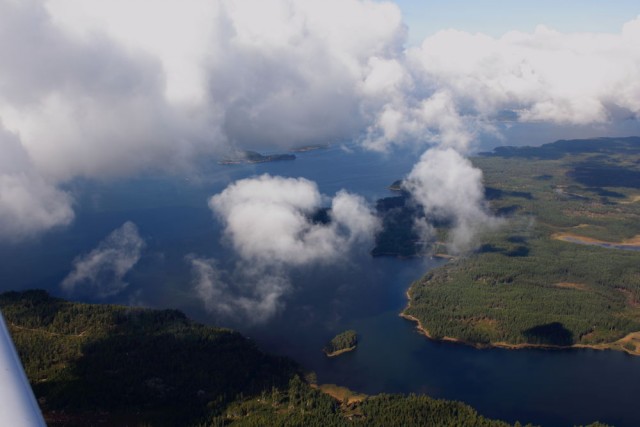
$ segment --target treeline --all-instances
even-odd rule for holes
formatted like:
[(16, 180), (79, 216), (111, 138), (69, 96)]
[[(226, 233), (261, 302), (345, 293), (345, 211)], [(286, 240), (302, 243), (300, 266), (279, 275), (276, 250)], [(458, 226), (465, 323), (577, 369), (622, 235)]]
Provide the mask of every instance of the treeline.
[(206, 426), (233, 426), (254, 427), (287, 426), (331, 427), (356, 426), (386, 427), (391, 426), (450, 426), (505, 427), (511, 424), (485, 418), (470, 407), (459, 402), (433, 399), (426, 396), (411, 395), (407, 396), (384, 394), (366, 398), (361, 401), (350, 403), (342, 403), (322, 393), (296, 377), (291, 380), (287, 392), (266, 393), (257, 398), (233, 404), (223, 415), (214, 418)]
[[(460, 402), (436, 399), (421, 395), (398, 395), (382, 394), (365, 398), (351, 403), (337, 401), (296, 377), (291, 380), (287, 392), (274, 391), (270, 393), (264, 393), (259, 397), (235, 403), (229, 407), (225, 413), (212, 419), (201, 427), (220, 427), (224, 426), (243, 427), (299, 427), (359, 427), (423, 426), (462, 427), (507, 427), (513, 425), (502, 421), (488, 419), (477, 413), (473, 408)], [(608, 427), (597, 422), (586, 427)], [(525, 427), (519, 422), (515, 422), (514, 427)]]

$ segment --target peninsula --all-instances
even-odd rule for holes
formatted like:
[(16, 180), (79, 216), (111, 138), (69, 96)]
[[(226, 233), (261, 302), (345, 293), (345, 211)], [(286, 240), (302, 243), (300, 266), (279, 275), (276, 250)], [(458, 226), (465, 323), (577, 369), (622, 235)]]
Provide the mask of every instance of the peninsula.
[(640, 252), (636, 251), (640, 229), (640, 138), (598, 138), (590, 140), (560, 141), (538, 147), (504, 147), (473, 159), (473, 164), (483, 170), (491, 211), (507, 219), (502, 229), (485, 236), (477, 249), (431, 271), (412, 285), (408, 292), (409, 301), (403, 316), (418, 323), (420, 330), (433, 339), (463, 342), (478, 347), (496, 346), (510, 348), (535, 347), (586, 347), (599, 349), (610, 348), (640, 356)]

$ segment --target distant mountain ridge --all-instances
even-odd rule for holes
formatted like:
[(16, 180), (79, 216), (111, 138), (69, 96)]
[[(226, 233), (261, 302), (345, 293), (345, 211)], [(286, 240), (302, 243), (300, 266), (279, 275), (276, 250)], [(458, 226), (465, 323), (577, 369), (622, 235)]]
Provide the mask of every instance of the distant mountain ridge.
[(568, 154), (597, 153), (617, 153), (640, 154), (640, 136), (632, 136), (630, 137), (604, 137), (584, 139), (560, 140), (538, 146), (525, 146), (521, 147), (513, 146), (505, 146), (497, 147), (491, 152), (485, 152), (479, 154), (482, 156), (511, 158), (516, 157), (546, 159), (548, 160), (561, 158)]

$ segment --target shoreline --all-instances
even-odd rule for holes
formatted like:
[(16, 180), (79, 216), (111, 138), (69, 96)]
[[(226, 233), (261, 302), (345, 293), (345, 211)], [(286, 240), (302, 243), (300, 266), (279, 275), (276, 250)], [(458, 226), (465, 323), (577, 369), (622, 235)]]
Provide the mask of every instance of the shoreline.
[(353, 351), (357, 348), (357, 344), (356, 346), (354, 346), (343, 349), (328, 353), (327, 351), (323, 350), (323, 351), (327, 357), (332, 358), (332, 357), (336, 357), (342, 354)]
[(640, 331), (630, 333), (616, 341), (611, 343), (593, 344), (575, 344), (568, 346), (563, 346), (547, 344), (539, 344), (523, 343), (515, 344), (504, 342), (498, 342), (480, 343), (468, 341), (453, 337), (445, 336), (441, 338), (434, 338), (420, 320), (414, 316), (407, 314), (405, 311), (411, 307), (411, 286), (405, 293), (408, 300), (407, 306), (398, 315), (405, 319), (416, 323), (416, 329), (427, 338), (436, 342), (446, 342), (470, 346), (479, 350), (495, 348), (510, 350), (532, 349), (555, 350), (582, 349), (621, 351), (632, 356), (640, 356), (640, 347), (636, 346), (636, 350), (634, 351), (624, 347), (625, 342), (636, 339), (640, 342)]

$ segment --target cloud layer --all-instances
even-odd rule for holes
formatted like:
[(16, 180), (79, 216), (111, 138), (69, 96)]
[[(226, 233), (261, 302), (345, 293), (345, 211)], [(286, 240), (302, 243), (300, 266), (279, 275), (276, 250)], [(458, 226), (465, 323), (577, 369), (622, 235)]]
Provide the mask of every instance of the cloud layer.
[(640, 85), (634, 77), (640, 63), (640, 17), (627, 23), (619, 34), (600, 34), (588, 33), (564, 34), (541, 25), (533, 33), (511, 32), (497, 39), (480, 34), (470, 34), (454, 30), (443, 31), (425, 40), (420, 48), (409, 50), (407, 57), (425, 72), (425, 77), (438, 82), (441, 90), (447, 90), (455, 96), (460, 109), (480, 115), (491, 116), (505, 109), (517, 112), (521, 121), (547, 121), (557, 123), (585, 124), (610, 120), (618, 107), (637, 115), (640, 111)]
[(374, 149), (385, 150), (397, 144), (421, 140), (466, 151), (478, 134), (496, 131), (492, 123), (505, 117), (522, 122), (545, 122), (561, 124), (584, 125), (620, 120), (640, 114), (640, 85), (635, 77), (640, 65), (640, 17), (625, 24), (619, 34), (576, 33), (564, 34), (541, 25), (532, 33), (510, 32), (499, 38), (453, 30), (442, 31), (425, 39), (421, 46), (404, 51), (400, 65), (394, 68), (389, 81), (397, 82), (370, 126), (365, 144)]
[(195, 290), (209, 310), (224, 316), (247, 316), (252, 319), (265, 319), (274, 314), (282, 303), (281, 297), (292, 288), (287, 273), (293, 268), (300, 268), (318, 263), (337, 262), (347, 259), (356, 245), (368, 250), (380, 222), (361, 197), (340, 190), (332, 200), (327, 221), (313, 220), (322, 207), (323, 197), (314, 183), (305, 179), (275, 177), (266, 175), (237, 181), (210, 199), (209, 206), (223, 225), (225, 237), (240, 259), (232, 272), (217, 268), (215, 260), (193, 257), (189, 258), (195, 278)]
[[(406, 30), (398, 7), (391, 3), (360, 0), (299, 1), (281, 0), (196, 0), (186, 3), (158, 0), (150, 14), (148, 1), (0, 0), (0, 120), (13, 138), (13, 152), (21, 152), (24, 177), (0, 187), (0, 228), (7, 230), (24, 206), (33, 205), (33, 219), (22, 221), (20, 235), (35, 233), (72, 220), (71, 204), (59, 185), (75, 177), (127, 176), (147, 169), (178, 170), (188, 168), (194, 158), (234, 148), (288, 146), (357, 139), (368, 149), (386, 151), (403, 144), (448, 147), (467, 152), (482, 133), (495, 132), (494, 120), (505, 117), (518, 120), (576, 124), (602, 123), (640, 113), (640, 19), (631, 20), (616, 34), (564, 34), (542, 26), (532, 33), (510, 32), (499, 38), (453, 30), (443, 31), (426, 39), (420, 47), (405, 49)], [(5, 180), (20, 173), (0, 171)], [(21, 188), (22, 197), (15, 196), (15, 188)]]
[(79, 256), (73, 261), (73, 269), (61, 283), (61, 287), (69, 293), (79, 293), (101, 298), (107, 297), (119, 293), (129, 285), (124, 280), (124, 276), (133, 268), (140, 258), (145, 242), (139, 234), (137, 227), (131, 222), (126, 222), (120, 227), (111, 232), (97, 247), (87, 254)]

